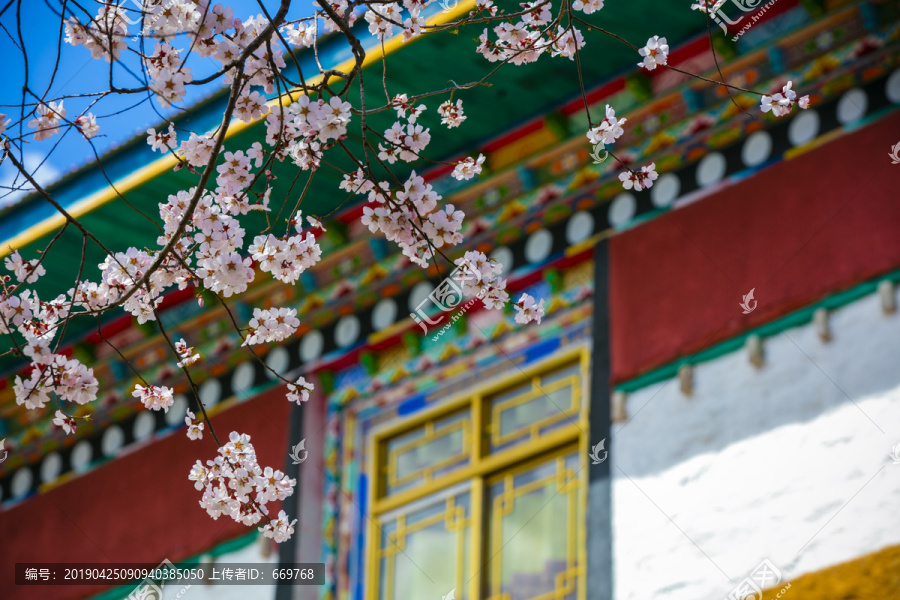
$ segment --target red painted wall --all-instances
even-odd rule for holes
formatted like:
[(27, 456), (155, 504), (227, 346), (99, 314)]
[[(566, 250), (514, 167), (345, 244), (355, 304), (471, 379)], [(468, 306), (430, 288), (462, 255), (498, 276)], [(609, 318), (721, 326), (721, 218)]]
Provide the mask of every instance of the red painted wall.
[[(900, 139), (900, 114), (895, 114), (789, 161), (782, 162), (719, 192), (610, 239), (610, 296), (613, 378), (617, 383), (698, 351), (830, 295), (900, 267), (900, 165), (893, 165), (887, 153)], [(748, 315), (741, 314), (740, 299), (754, 287), (758, 307)]]
[[(193, 556), (222, 542), (253, 531), (225, 516), (213, 521), (198, 504), (201, 494), (188, 479), (190, 468), (198, 458), (204, 463), (216, 456), (216, 447), (207, 429), (202, 440), (190, 441), (182, 429), (165, 438), (119, 458), (0, 514), (0, 599), (11, 600), (40, 598), (46, 600), (83, 598), (102, 592), (104, 588), (92, 586), (14, 586), (14, 569), (15, 562), (78, 562), (93, 563), (132, 562), (158, 563), (166, 557), (174, 562)], [(223, 444), (232, 430), (250, 435), (261, 466), (283, 468), (288, 452), (287, 434), (290, 403), (285, 400), (285, 389), (281, 386), (248, 402), (235, 406), (213, 418), (213, 425)], [(277, 514), (279, 505), (269, 504), (270, 514)]]

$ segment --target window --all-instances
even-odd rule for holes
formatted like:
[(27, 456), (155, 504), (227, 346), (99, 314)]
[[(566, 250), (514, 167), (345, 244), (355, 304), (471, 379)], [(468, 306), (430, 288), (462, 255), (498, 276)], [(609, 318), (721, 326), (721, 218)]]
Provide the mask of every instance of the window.
[(525, 468), (505, 473), (489, 484), (489, 538), (487, 542), (487, 556), (493, 557), (488, 567), (486, 597), (497, 600), (552, 599), (575, 599), (579, 569), (577, 532), (585, 525), (579, 519), (583, 512), (580, 502), (578, 481), (579, 459), (577, 452), (567, 452), (549, 460), (542, 460)]
[(587, 418), (584, 391), (589, 355), (579, 348), (536, 367), (516, 372), (505, 380), (374, 433), (371, 441), (372, 507), (367, 546), (367, 600), (439, 599), (453, 589), (457, 600), (584, 600), (584, 573)]
[(468, 412), (462, 412), (438, 419), (428, 421), (407, 433), (389, 440), (386, 445), (387, 459), (385, 467), (386, 477), (386, 489), (392, 493), (434, 480), (460, 466), (468, 464), (471, 450), (471, 423)]

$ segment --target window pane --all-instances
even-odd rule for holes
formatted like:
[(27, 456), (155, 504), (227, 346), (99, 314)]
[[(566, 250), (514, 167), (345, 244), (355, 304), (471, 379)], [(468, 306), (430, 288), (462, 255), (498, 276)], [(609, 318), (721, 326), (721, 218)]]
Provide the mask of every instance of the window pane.
[(394, 493), (432, 480), (470, 462), (471, 434), (469, 412), (465, 411), (437, 420), (427, 422), (409, 433), (392, 439), (387, 442), (387, 457), (385, 489), (389, 493)]
[(577, 362), (562, 369), (545, 375), (541, 379), (543, 385), (549, 385), (565, 379), (569, 379), (573, 376), (577, 378), (580, 374), (580, 366)]
[(465, 492), (437, 500), (430, 498), (395, 513), (382, 517), (379, 556), (379, 600), (409, 600), (419, 598), (439, 598), (455, 588), (456, 599), (466, 598), (465, 590), (469, 565), (469, 522), (470, 516), (469, 493)]
[(487, 575), (487, 598), (495, 600), (574, 600), (577, 596), (582, 567), (579, 558), (579, 532), (583, 524), (578, 459), (573, 453), (503, 477), (489, 486), (489, 525), (488, 556), (492, 556)]
[(580, 374), (579, 365), (575, 364), (540, 378), (534, 378), (527, 384), (488, 399), (489, 411), (487, 418), (488, 448), (493, 452), (526, 442), (556, 428), (577, 422), (580, 405)]

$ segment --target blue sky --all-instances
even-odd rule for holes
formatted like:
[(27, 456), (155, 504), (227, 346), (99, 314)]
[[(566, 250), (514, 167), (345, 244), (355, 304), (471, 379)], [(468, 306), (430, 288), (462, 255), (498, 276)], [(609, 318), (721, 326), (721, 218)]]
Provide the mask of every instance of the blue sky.
[[(28, 85), (38, 96), (47, 92), (57, 55), (61, 19), (54, 13), (62, 4), (61, 0), (22, 0), (21, 33), (28, 56)], [(101, 131), (93, 140), (97, 152), (101, 154), (156, 125), (176, 110), (163, 110), (155, 100), (148, 100), (146, 94), (114, 94), (103, 99), (90, 110), (97, 116)], [(76, 131), (61, 130), (65, 135), (58, 134), (46, 141), (25, 143), (24, 162), (31, 170), (41, 165), (36, 178), (44, 185), (95, 159), (90, 144)], [(84, 46), (74, 47), (62, 42), (57, 72), (45, 99), (50, 100), (62, 95), (91, 93), (108, 89), (109, 64), (102, 59), (96, 61)], [(8, 114), (13, 123), (18, 122), (26, 73), (22, 53), (18, 50), (19, 38), (15, 4), (0, 17), (0, 55), (3, 59), (4, 84), (0, 89), (0, 113)], [(114, 65), (113, 76), (117, 87), (139, 87), (144, 84), (135, 75), (140, 73), (138, 60), (132, 56)], [(262, 12), (256, 0), (227, 0), (222, 3), (233, 8), (237, 17), (244, 19)], [(196, 79), (213, 73), (220, 65), (211, 58), (196, 57), (188, 62)], [(222, 84), (215, 82), (201, 86), (189, 86), (184, 105), (189, 106), (219, 88)], [(89, 106), (92, 98), (72, 98), (64, 101), (68, 119), (73, 119)], [(312, 0), (293, 3), (287, 18), (298, 18), (312, 13)], [(16, 171), (7, 160), (0, 167), (0, 185), (9, 185)], [(277, 0), (261, 0), (269, 14), (273, 14), (281, 2)], [(0, 197), (0, 207), (17, 201), (23, 194)], [(88, 0), (81, 5), (95, 13), (100, 4), (95, 0)], [(173, 44), (176, 48), (187, 49), (187, 40), (177, 40)], [(127, 7), (137, 0), (120, 0)], [(8, 134), (19, 135), (16, 128)], [(0, 190), (0, 196), (5, 196), (7, 190)], [(147, 52), (153, 51), (148, 40)], [(35, 102), (30, 95), (25, 102)], [(128, 29), (137, 31), (137, 25)]]

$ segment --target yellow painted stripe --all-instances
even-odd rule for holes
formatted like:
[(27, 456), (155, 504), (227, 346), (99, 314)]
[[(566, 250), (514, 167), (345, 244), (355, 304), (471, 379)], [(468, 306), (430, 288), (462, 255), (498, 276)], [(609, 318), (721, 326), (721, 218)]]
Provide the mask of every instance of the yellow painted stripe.
[(838, 138), (846, 134), (847, 130), (841, 126), (831, 131), (818, 137), (803, 145), (792, 148), (785, 151), (783, 157), (783, 161), (788, 161), (817, 148)]
[(776, 585), (764, 591), (761, 596), (762, 600), (833, 600), (839, 598), (862, 600), (900, 599), (900, 546), (894, 545), (848, 561), (798, 576), (790, 580), (783, 580)]
[(571, 246), (565, 250), (564, 255), (568, 257), (574, 256), (585, 250), (593, 247), (603, 239), (607, 237), (611, 237), (612, 233), (609, 231), (605, 231), (594, 235), (587, 239), (573, 246)]
[[(108, 186), (71, 205), (66, 211), (74, 218), (78, 218), (98, 208), (157, 177), (176, 165), (176, 160), (170, 153), (116, 181), (113, 186)], [(10, 253), (12, 249), (22, 248), (46, 235), (54, 232), (65, 224), (65, 218), (60, 214), (56, 214), (30, 226), (24, 231), (4, 241), (0, 247), (0, 258)], [(463, 0), (452, 10), (436, 14), (427, 20), (428, 25), (442, 25), (466, 14), (475, 7), (476, 0)], [(384, 42), (384, 54), (389, 55), (398, 51), (404, 44), (402, 34), (392, 37)], [(233, 137), (261, 121), (246, 123), (239, 121), (232, 121), (226, 134), (226, 139)], [(381, 45), (366, 52), (362, 67), (365, 68), (380, 60), (382, 55)], [(353, 68), (354, 60), (352, 57), (333, 68), (345, 72)], [(283, 102), (288, 96), (287, 92), (280, 98), (270, 100), (267, 104), (271, 107)], [(313, 86), (322, 80), (321, 74), (307, 80)], [(427, 36), (419, 36), (408, 43), (412, 43)], [(333, 75), (329, 82), (342, 78)]]

